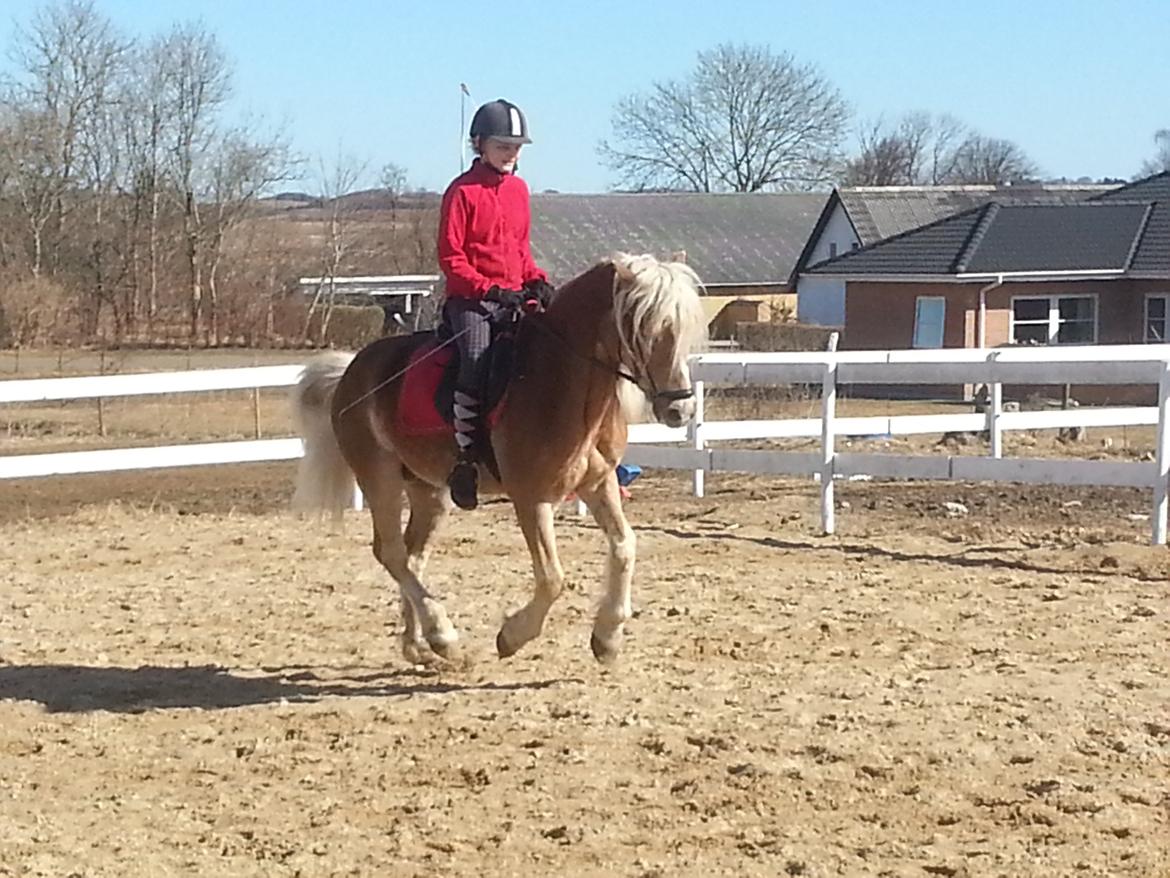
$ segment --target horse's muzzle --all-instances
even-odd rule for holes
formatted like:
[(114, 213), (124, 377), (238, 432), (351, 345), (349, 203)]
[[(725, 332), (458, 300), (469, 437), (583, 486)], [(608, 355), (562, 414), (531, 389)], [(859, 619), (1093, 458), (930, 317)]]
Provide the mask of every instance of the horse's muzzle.
[(692, 392), (683, 397), (676, 393), (671, 394), (659, 394), (653, 401), (653, 410), (657, 420), (667, 426), (674, 428), (680, 427), (687, 423), (694, 417), (696, 404)]

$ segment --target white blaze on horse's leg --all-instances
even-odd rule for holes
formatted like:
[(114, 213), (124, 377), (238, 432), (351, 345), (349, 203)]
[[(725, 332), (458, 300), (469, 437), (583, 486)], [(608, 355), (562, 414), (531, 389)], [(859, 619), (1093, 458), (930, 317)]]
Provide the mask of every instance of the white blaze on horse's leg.
[(582, 494), (610, 544), (605, 569), (605, 591), (596, 615), (591, 644), (595, 657), (602, 662), (612, 661), (620, 651), (623, 635), (623, 626), (632, 614), (631, 600), (632, 582), (636, 558), (636, 536), (625, 518), (615, 475), (611, 474), (598, 491)]
[(378, 560), (397, 583), (403, 600), (411, 604), (423, 637), (433, 651), (444, 658), (455, 658), (458, 636), (442, 605), (427, 592), (411, 568), (402, 526), (403, 490), (401, 482), (391, 482), (378, 486), (377, 491), (367, 491), (376, 534), (375, 553)]
[(554, 521), (555, 511), (552, 503), (540, 503), (533, 506), (516, 504), (516, 514), (532, 557), (535, 585), (533, 596), (527, 604), (506, 619), (497, 637), (497, 649), (501, 657), (509, 656), (540, 634), (549, 610), (563, 589), (564, 575), (556, 549)]

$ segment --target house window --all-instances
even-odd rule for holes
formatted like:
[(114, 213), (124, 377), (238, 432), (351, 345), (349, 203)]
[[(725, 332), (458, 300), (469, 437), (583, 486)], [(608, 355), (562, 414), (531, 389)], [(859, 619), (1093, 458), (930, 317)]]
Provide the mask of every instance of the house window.
[(830, 242), (828, 246), (829, 248), (829, 258), (835, 258), (838, 254), (838, 244), (835, 242)]
[(1012, 300), (1011, 338), (1015, 344), (1091, 344), (1096, 342), (1097, 328), (1096, 311), (1096, 297), (1092, 295), (1072, 295), (1068, 296), (1051, 296), (1017, 297)]
[(1170, 341), (1168, 313), (1170, 301), (1170, 294), (1152, 294), (1146, 296), (1145, 305), (1145, 329), (1144, 340), (1148, 343), (1163, 343)]
[(945, 298), (919, 296), (916, 300), (915, 318), (913, 336), (913, 348), (943, 348), (945, 317)]

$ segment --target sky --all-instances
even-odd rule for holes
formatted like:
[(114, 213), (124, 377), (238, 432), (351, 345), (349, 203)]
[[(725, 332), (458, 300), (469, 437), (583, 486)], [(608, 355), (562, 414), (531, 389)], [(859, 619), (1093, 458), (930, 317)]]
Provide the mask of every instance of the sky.
[[(477, 104), (502, 96), (518, 104), (527, 115), (534, 143), (521, 155), (520, 172), (534, 191), (604, 192), (617, 182), (597, 156), (597, 141), (610, 136), (614, 103), (658, 80), (682, 78), (694, 67), (697, 53), (725, 42), (762, 44), (816, 66), (839, 89), (855, 114), (847, 147), (854, 151), (859, 123), (918, 110), (950, 113), (986, 135), (1014, 140), (1036, 161), (1046, 177), (1132, 177), (1154, 152), (1153, 133), (1170, 125), (1170, 3), (1165, 0), (983, 0), (977, 3), (853, 0), (726, 0), (722, 3), (648, 0), (477, 0), (95, 0), (95, 6), (128, 35), (148, 37), (182, 21), (199, 21), (215, 32), (234, 64), (233, 112), (284, 130), (306, 162), (304, 177), (289, 187), (318, 191), (313, 169), (351, 155), (370, 169), (364, 183), (375, 185), (378, 169), (390, 161), (405, 168), (410, 185), (441, 191), (460, 169), (466, 122)], [(0, 0), (1, 72), (12, 72), (11, 51), (16, 28), (45, 4), (40, 0)], [(459, 83), (467, 83), (472, 98), (462, 98)]]

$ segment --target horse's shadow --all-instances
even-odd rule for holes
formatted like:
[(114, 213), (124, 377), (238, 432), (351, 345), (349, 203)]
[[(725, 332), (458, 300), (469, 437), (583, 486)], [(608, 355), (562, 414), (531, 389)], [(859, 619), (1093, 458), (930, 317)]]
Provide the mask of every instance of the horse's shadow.
[(310, 669), (268, 668), (247, 671), (213, 665), (189, 666), (94, 667), (73, 665), (0, 665), (0, 700), (40, 702), (48, 712), (80, 713), (100, 710), (123, 713), (141, 713), (156, 709), (197, 708), (214, 710), (275, 703), (310, 703), (329, 697), (405, 697), (417, 694), (449, 694), (486, 691), (538, 690), (574, 680), (555, 679), (507, 683), (449, 683), (428, 672), (409, 668), (327, 678)]
[(647, 526), (639, 529), (653, 531), (682, 540), (715, 540), (748, 543), (771, 548), (804, 553), (838, 554), (903, 562), (925, 562), (967, 568), (1012, 570), (1031, 573), (1060, 574), (1070, 573), (1069, 569), (1037, 563), (1026, 559), (1005, 557), (1002, 550), (992, 546), (969, 547), (949, 554), (901, 551), (870, 544), (848, 542), (843, 540), (815, 542), (811, 540), (737, 534), (721, 529), (688, 531), (673, 527)]

